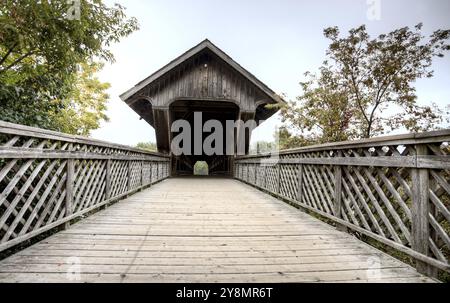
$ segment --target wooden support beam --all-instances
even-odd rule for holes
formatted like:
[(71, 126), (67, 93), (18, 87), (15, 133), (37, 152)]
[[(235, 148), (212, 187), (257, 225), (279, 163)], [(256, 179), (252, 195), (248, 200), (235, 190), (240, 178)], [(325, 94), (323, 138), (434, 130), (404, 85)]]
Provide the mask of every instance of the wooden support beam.
[[(428, 169), (420, 168), (411, 169), (412, 187), (412, 207), (411, 211), (412, 217), (412, 230), (411, 234), (412, 240), (412, 248), (416, 251), (426, 256), (430, 255), (429, 241), (430, 235), (429, 213), (430, 211), (429, 188), (429, 173)], [(435, 268), (424, 262), (416, 260), (416, 269), (421, 273), (431, 276), (436, 276), (437, 272)], [(421, 145), (416, 145), (415, 149), (418, 156), (427, 154), (427, 146), (423, 144)]]
[(106, 169), (105, 188), (105, 199), (108, 200), (111, 196), (111, 161), (109, 158), (106, 162)]
[[(333, 199), (334, 205), (334, 215), (339, 218), (342, 218), (341, 210), (342, 206), (342, 167), (340, 166), (334, 166), (334, 195)], [(342, 152), (339, 152), (339, 157), (341, 153)]]
[[(68, 161), (67, 159), (66, 176), (66, 187), (65, 208), (65, 217), (69, 217), (73, 214), (73, 210), (74, 188), (74, 177), (75, 179), (74, 172), (75, 160), (71, 159), (69, 159)], [(68, 228), (70, 225), (70, 221), (65, 222), (65, 228)]]
[(303, 166), (301, 163), (299, 166), (298, 164), (297, 179), (297, 189), (296, 200), (300, 202), (302, 202), (302, 196), (303, 178)]
[(277, 183), (276, 191), (279, 195), (280, 191), (281, 185), (281, 166), (278, 162), (276, 165), (277, 171), (277, 176), (276, 185)]
[(267, 165), (264, 165), (264, 184), (263, 188), (267, 188), (267, 184), (268, 180), (267, 175)]
[(250, 182), (250, 176), (249, 178), (250, 168), (250, 164), (247, 164), (246, 167), (247, 168), (246, 179), (247, 182)]
[(127, 192), (131, 191), (131, 183), (132, 179), (131, 181), (132, 171), (132, 163), (131, 161), (127, 161)]
[(153, 168), (154, 162), (150, 162), (150, 166), (149, 171), (150, 169), (149, 178), (149, 185), (153, 184)]
[[(343, 218), (342, 213), (342, 166), (335, 166), (334, 169), (334, 191), (333, 202), (334, 210), (333, 208), (334, 216), (341, 219)], [(336, 228), (341, 231), (345, 232), (349, 231), (347, 227), (341, 224), (336, 224)]]
[(138, 162), (140, 163), (140, 184), (141, 186), (144, 185), (144, 162), (142, 161)]
[(159, 181), (159, 163), (156, 163), (156, 181)]

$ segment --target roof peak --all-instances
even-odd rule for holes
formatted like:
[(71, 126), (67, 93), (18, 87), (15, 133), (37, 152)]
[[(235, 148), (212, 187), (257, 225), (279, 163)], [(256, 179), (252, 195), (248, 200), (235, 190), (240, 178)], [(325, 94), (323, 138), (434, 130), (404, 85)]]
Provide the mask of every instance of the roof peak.
[(275, 101), (283, 103), (286, 102), (252, 74), (236, 62), (228, 55), (207, 38), (201, 41), (201, 42), (185, 52), (181, 55), (148, 77), (141, 81), (128, 91), (120, 95), (120, 97), (123, 101), (127, 100), (144, 87), (155, 81), (168, 72), (175, 68), (180, 64), (207, 48), (217, 56), (255, 85)]

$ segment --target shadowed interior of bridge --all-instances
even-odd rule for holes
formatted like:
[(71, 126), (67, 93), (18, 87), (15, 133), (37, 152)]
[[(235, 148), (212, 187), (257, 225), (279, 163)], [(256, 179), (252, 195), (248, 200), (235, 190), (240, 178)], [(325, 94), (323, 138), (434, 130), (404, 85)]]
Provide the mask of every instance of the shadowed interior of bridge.
[(217, 178), (175, 178), (163, 181), (71, 226), (66, 230), (58, 233), (0, 262), (0, 282), (329, 282), (430, 282), (434, 281), (417, 273), (413, 268), (322, 222), (269, 195), (233, 179)]

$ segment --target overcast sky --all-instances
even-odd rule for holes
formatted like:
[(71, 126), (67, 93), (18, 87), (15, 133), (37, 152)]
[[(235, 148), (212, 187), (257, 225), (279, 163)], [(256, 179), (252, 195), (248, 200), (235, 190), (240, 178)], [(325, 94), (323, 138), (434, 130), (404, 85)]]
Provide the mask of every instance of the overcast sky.
[[(110, 122), (102, 124), (101, 128), (92, 132), (92, 137), (113, 142), (131, 145), (144, 141), (155, 141), (154, 129), (144, 121), (119, 99), (119, 95), (179, 55), (206, 38), (210, 40), (277, 93), (284, 93), (292, 100), (301, 93), (299, 85), (305, 71), (316, 71), (323, 60), (328, 43), (323, 36), (323, 28), (338, 25), (342, 32), (365, 23), (370, 34), (377, 35), (405, 26), (413, 26), (420, 22), (424, 23), (423, 34), (428, 34), (437, 29), (450, 29), (450, 0), (380, 0), (380, 16), (371, 14), (374, 0), (352, 0), (266, 1), (224, 0), (220, 1), (208, 0), (203, 1), (169, 0), (107, 0), (106, 3), (118, 2), (126, 7), (128, 15), (137, 17), (141, 29), (111, 48), (117, 60), (114, 64), (105, 66), (100, 75), (100, 79), (111, 83), (109, 108), (107, 113), (110, 118)], [(442, 59), (437, 59), (434, 64), (435, 74), (434, 78), (421, 80), (416, 83), (419, 102), (424, 104), (434, 102), (444, 106), (450, 103), (450, 55)], [(271, 140), (275, 128), (279, 123), (279, 118), (274, 116), (255, 131), (252, 140)]]

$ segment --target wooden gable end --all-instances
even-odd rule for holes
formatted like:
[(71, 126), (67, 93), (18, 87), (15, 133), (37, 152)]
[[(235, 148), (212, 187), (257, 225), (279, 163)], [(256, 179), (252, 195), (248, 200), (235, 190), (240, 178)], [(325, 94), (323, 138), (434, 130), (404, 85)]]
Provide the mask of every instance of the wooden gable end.
[(231, 102), (237, 104), (242, 111), (255, 111), (259, 104), (264, 103), (275, 103), (271, 98), (238, 72), (232, 68), (223, 60), (207, 49), (190, 58), (161, 77), (156, 81), (149, 84), (135, 94), (136, 98), (144, 98), (152, 103), (153, 108), (168, 108), (172, 102), (179, 100), (207, 100)]

